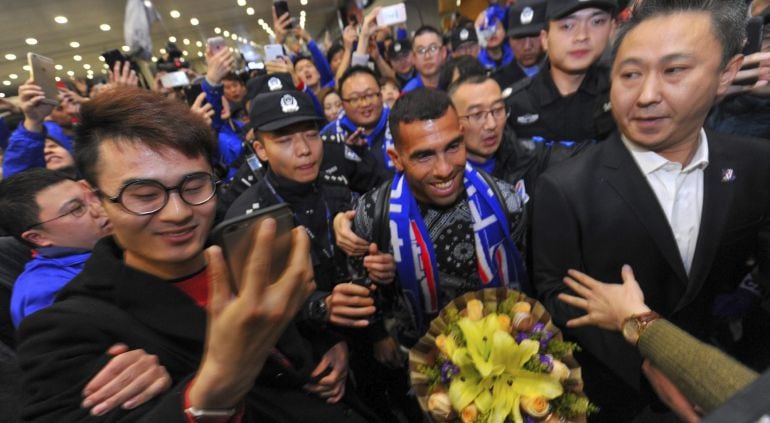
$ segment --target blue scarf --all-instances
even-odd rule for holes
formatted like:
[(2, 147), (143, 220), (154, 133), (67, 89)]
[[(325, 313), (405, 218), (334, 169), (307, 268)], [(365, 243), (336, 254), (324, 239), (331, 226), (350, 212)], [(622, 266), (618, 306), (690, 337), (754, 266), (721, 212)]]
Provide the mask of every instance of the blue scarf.
[[(403, 173), (397, 172), (392, 185), (389, 211), (391, 242), (399, 280), (403, 291), (414, 311), (418, 328), (422, 333), (427, 329), (426, 322), (437, 314), (441, 307), (438, 295), (440, 289), (437, 263), (431, 239), (414, 197), (411, 193)], [(478, 269), (483, 288), (506, 286), (513, 289), (520, 289), (525, 286), (526, 274), (520, 254), (511, 238), (507, 217), (493, 191), (482, 177), (470, 164), (466, 164), (464, 182), (472, 218)]]
[[(384, 132), (384, 141), (382, 147), (382, 152), (387, 169), (393, 171), (396, 169), (387, 153), (387, 148), (394, 148), (394, 141), (388, 123), (389, 109), (383, 106), (383, 110), (379, 120), (373, 131), (368, 135), (364, 133), (360, 136), (364, 138), (371, 149), (376, 139)], [(352, 122), (346, 115), (343, 115), (336, 120), (336, 134), (342, 134), (346, 137), (356, 131), (359, 126)]]
[(486, 49), (482, 49), (479, 54), (478, 58), (479, 62), (481, 62), (483, 66), (489, 69), (497, 69), (502, 67), (510, 63), (514, 59), (514, 55), (512, 50), (505, 40), (501, 46), (503, 51), (503, 55), (499, 63), (492, 59)]

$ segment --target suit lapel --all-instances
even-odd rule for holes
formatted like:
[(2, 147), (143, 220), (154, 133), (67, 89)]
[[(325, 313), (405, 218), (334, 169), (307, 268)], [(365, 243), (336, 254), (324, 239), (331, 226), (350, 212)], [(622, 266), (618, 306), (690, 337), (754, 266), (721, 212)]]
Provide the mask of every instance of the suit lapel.
[(688, 278), (672, 230), (655, 194), (633, 158), (621, 141), (619, 134), (615, 134), (605, 141), (602, 163), (606, 172), (606, 181), (627, 204), (632, 212), (647, 229), (661, 253), (678, 278), (683, 284), (687, 284)]
[(677, 306), (677, 310), (683, 307), (697, 295), (710, 271), (725, 225), (734, 192), (732, 179), (723, 181), (723, 172), (735, 171), (735, 163), (728, 158), (720, 138), (712, 133), (707, 134), (709, 151), (709, 164), (704, 171), (703, 180), (704, 184), (703, 203), (699, 233), (690, 273), (690, 282), (684, 295)]

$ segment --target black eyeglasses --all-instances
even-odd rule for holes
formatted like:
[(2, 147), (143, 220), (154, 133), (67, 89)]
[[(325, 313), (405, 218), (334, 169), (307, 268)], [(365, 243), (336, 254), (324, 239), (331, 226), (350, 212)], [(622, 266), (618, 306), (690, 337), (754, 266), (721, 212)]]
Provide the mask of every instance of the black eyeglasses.
[(215, 180), (214, 175), (204, 172), (197, 172), (184, 177), (180, 183), (173, 187), (168, 187), (155, 180), (133, 180), (122, 187), (116, 196), (112, 197), (101, 191), (96, 190), (102, 197), (113, 203), (119, 204), (128, 212), (137, 215), (147, 215), (155, 213), (165, 207), (168, 202), (171, 191), (177, 191), (184, 202), (192, 206), (202, 205), (210, 200), (216, 195), (217, 186), (222, 182)]
[(357, 107), (362, 105), (365, 103), (371, 103), (375, 101), (380, 97), (381, 93), (380, 91), (370, 93), (366, 93), (359, 96), (347, 98), (348, 99), (342, 98), (341, 101), (350, 103), (353, 107)]
[(65, 217), (71, 215), (77, 218), (82, 217), (88, 211), (88, 207), (83, 200), (74, 200), (71, 208), (66, 212), (60, 215), (50, 219), (30, 225), (27, 229), (28, 230), (33, 228)]

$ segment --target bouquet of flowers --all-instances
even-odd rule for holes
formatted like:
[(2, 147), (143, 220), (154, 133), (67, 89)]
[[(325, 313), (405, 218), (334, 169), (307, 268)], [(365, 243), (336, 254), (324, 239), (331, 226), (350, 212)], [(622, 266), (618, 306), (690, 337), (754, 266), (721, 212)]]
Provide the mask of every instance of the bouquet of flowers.
[(430, 329), (410, 351), (410, 372), (412, 383), (422, 407), (435, 422), (481, 422), (502, 423), (584, 421), (587, 414), (598, 410), (582, 393), (583, 386), (580, 368), (571, 354), (578, 348), (576, 344), (563, 341), (560, 331), (552, 323), (549, 315), (541, 304), (519, 292), (502, 288), (492, 288), (466, 294), (445, 307), (432, 323)]

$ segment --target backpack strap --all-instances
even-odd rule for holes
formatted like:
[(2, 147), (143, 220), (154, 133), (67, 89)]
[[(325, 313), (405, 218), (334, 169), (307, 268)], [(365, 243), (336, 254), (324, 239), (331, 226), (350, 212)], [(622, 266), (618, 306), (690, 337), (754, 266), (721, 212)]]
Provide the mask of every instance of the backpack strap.
[(480, 174), (487, 184), (492, 189), (493, 193), (501, 207), (501, 209), (505, 211), (506, 218), (509, 220), (508, 223), (509, 225), (512, 217), (511, 213), (506, 205), (504, 197), (496, 181), (492, 176), (481, 169), (476, 169), (479, 174)]
[(389, 205), (393, 179), (389, 179), (380, 185), (375, 199), (375, 203), (373, 221), (373, 241), (377, 244), (379, 251), (388, 252), (390, 247), (389, 209)]

